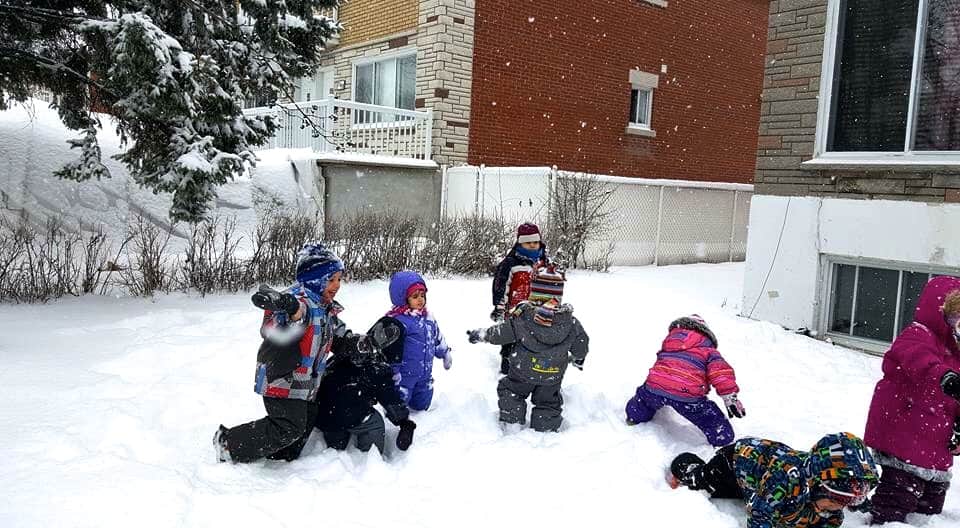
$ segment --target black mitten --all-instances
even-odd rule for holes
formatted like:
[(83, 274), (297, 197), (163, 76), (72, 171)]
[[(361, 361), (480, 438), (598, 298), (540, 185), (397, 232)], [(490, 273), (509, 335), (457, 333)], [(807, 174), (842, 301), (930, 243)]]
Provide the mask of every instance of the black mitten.
[(957, 418), (953, 425), (952, 435), (950, 440), (948, 446), (953, 456), (960, 456), (960, 418)]
[(300, 304), (296, 297), (289, 293), (282, 293), (271, 288), (266, 285), (261, 285), (258, 291), (250, 298), (254, 305), (262, 309), (277, 313), (283, 313), (289, 316), (295, 315), (300, 310)]
[(406, 419), (399, 424), (400, 430), (396, 440), (396, 445), (398, 449), (405, 451), (412, 445), (414, 432), (416, 425), (412, 420)]
[(944, 393), (949, 396), (959, 401), (960, 401), (960, 374), (953, 371), (949, 371), (940, 379), (940, 384)]
[(476, 329), (474, 330), (469, 330), (465, 333), (467, 334), (469, 343), (474, 344), (478, 343), (484, 340), (485, 336), (485, 329)]

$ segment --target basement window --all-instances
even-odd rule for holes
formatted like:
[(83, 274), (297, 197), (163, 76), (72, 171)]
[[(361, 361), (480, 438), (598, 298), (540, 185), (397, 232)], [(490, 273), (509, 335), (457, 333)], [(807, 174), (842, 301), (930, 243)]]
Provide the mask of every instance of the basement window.
[(891, 263), (864, 264), (852, 259), (827, 259), (827, 281), (829, 285), (825, 307), (827, 311), (826, 335), (840, 342), (882, 353), (889, 344), (912, 321), (919, 296), (923, 288), (932, 277), (946, 274), (930, 267)]
[(657, 136), (652, 126), (653, 97), (660, 76), (632, 69), (629, 73), (629, 79), (631, 86), (630, 103), (626, 133), (650, 137)]

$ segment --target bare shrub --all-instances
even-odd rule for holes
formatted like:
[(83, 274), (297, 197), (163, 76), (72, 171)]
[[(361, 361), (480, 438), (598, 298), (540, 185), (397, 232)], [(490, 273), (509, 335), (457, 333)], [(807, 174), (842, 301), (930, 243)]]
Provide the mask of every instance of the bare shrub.
[(324, 242), (336, 252), (344, 263), (347, 276), (355, 280), (365, 280), (388, 277), (397, 270), (418, 266), (421, 243), (422, 223), (420, 219), (403, 213), (386, 211), (378, 212), (361, 211), (345, 217), (327, 222), (324, 231)]
[(248, 289), (254, 282), (249, 270), (249, 264), (236, 254), (241, 238), (237, 233), (237, 223), (235, 218), (216, 217), (210, 220), (192, 225), (190, 234), (183, 261), (177, 268), (178, 289), (198, 291), (202, 296), (215, 291), (239, 291)]
[(502, 217), (488, 218), (474, 214), (441, 219), (436, 228), (436, 240), (423, 248), (421, 260), (429, 271), (441, 273), (445, 272), (476, 276), (490, 273), (498, 262), (513, 244), (512, 226), (508, 226)]
[(99, 288), (102, 292), (106, 285), (112, 265), (107, 257), (110, 250), (108, 238), (104, 232), (102, 224), (94, 230), (84, 235), (85, 239), (82, 247), (83, 257), (83, 266), (80, 287), (80, 294), (96, 293)]
[(252, 284), (256, 283), (279, 284), (290, 282), (296, 265), (297, 253), (306, 242), (321, 239), (322, 222), (317, 215), (294, 214), (270, 216), (259, 221), (252, 236), (253, 246), (253, 253), (247, 263), (248, 283)]
[(613, 195), (614, 187), (593, 175), (574, 174), (557, 176), (551, 189), (549, 219), (547, 231), (552, 248), (552, 256), (555, 261), (566, 267), (590, 267), (584, 256), (587, 242), (591, 240), (602, 240), (611, 231), (613, 216), (607, 205)]
[(66, 295), (77, 295), (81, 293), (84, 242), (82, 234), (69, 230), (62, 218), (52, 217), (45, 220), (41, 229), (32, 226), (24, 216), (15, 222), (3, 217), (0, 230), (4, 240), (0, 257), (0, 300), (18, 302), (43, 302)]
[(172, 229), (162, 230), (139, 214), (131, 224), (127, 226), (127, 238), (124, 243), (128, 266), (120, 271), (120, 282), (132, 296), (150, 296), (158, 292), (169, 293), (175, 274), (174, 265), (170, 263), (171, 257), (168, 252)]

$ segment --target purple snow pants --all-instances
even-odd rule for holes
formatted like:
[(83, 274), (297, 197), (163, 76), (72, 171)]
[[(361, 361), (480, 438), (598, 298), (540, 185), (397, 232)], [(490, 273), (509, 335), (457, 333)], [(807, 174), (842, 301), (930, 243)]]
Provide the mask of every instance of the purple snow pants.
[(906, 516), (911, 513), (918, 513), (930, 515), (941, 513), (949, 483), (934, 482), (925, 480), (917, 476), (897, 468), (881, 465), (881, 476), (880, 483), (872, 499), (872, 524), (882, 524), (888, 522), (905, 522)]
[(664, 406), (669, 406), (700, 429), (712, 446), (719, 447), (732, 443), (734, 439), (734, 434), (732, 426), (719, 407), (712, 401), (705, 397), (694, 401), (681, 401), (656, 394), (642, 386), (637, 389), (635, 396), (629, 400), (626, 406), (627, 421), (634, 424), (647, 422), (651, 420), (659, 409)]

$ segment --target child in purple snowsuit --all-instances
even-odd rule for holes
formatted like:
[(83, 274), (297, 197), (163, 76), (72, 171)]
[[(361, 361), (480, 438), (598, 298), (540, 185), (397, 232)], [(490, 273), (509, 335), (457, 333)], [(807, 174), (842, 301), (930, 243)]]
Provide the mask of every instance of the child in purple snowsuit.
[(729, 421), (715, 403), (706, 397), (712, 384), (724, 401), (729, 417), (742, 417), (746, 414), (743, 405), (737, 398), (738, 389), (733, 368), (722, 358), (717, 350), (717, 340), (702, 318), (695, 314), (677, 319), (670, 324), (668, 333), (644, 384), (638, 388), (635, 395), (626, 405), (627, 423), (631, 425), (650, 421), (661, 407), (670, 406), (702, 431), (711, 445), (717, 447), (731, 443), (735, 437)]
[(880, 483), (872, 502), (872, 523), (903, 522), (909, 513), (939, 514), (942, 510), (950, 480), (954, 456), (960, 455), (960, 401), (960, 346), (960, 278), (939, 276), (927, 283), (919, 298), (913, 322), (901, 332), (885, 355), (882, 364), (883, 377), (876, 385), (867, 420), (864, 440), (875, 452), (875, 457), (882, 469)]
[(449, 370), (452, 365), (451, 351), (439, 329), (436, 321), (426, 308), (426, 288), (424, 279), (417, 273), (412, 271), (401, 271), (393, 274), (389, 288), (390, 296), (393, 307), (386, 315), (399, 321), (405, 328), (402, 363), (392, 365), (403, 400), (411, 410), (425, 410), (429, 408), (433, 395), (433, 382), (432, 371), (434, 358), (443, 359), (444, 369)]

